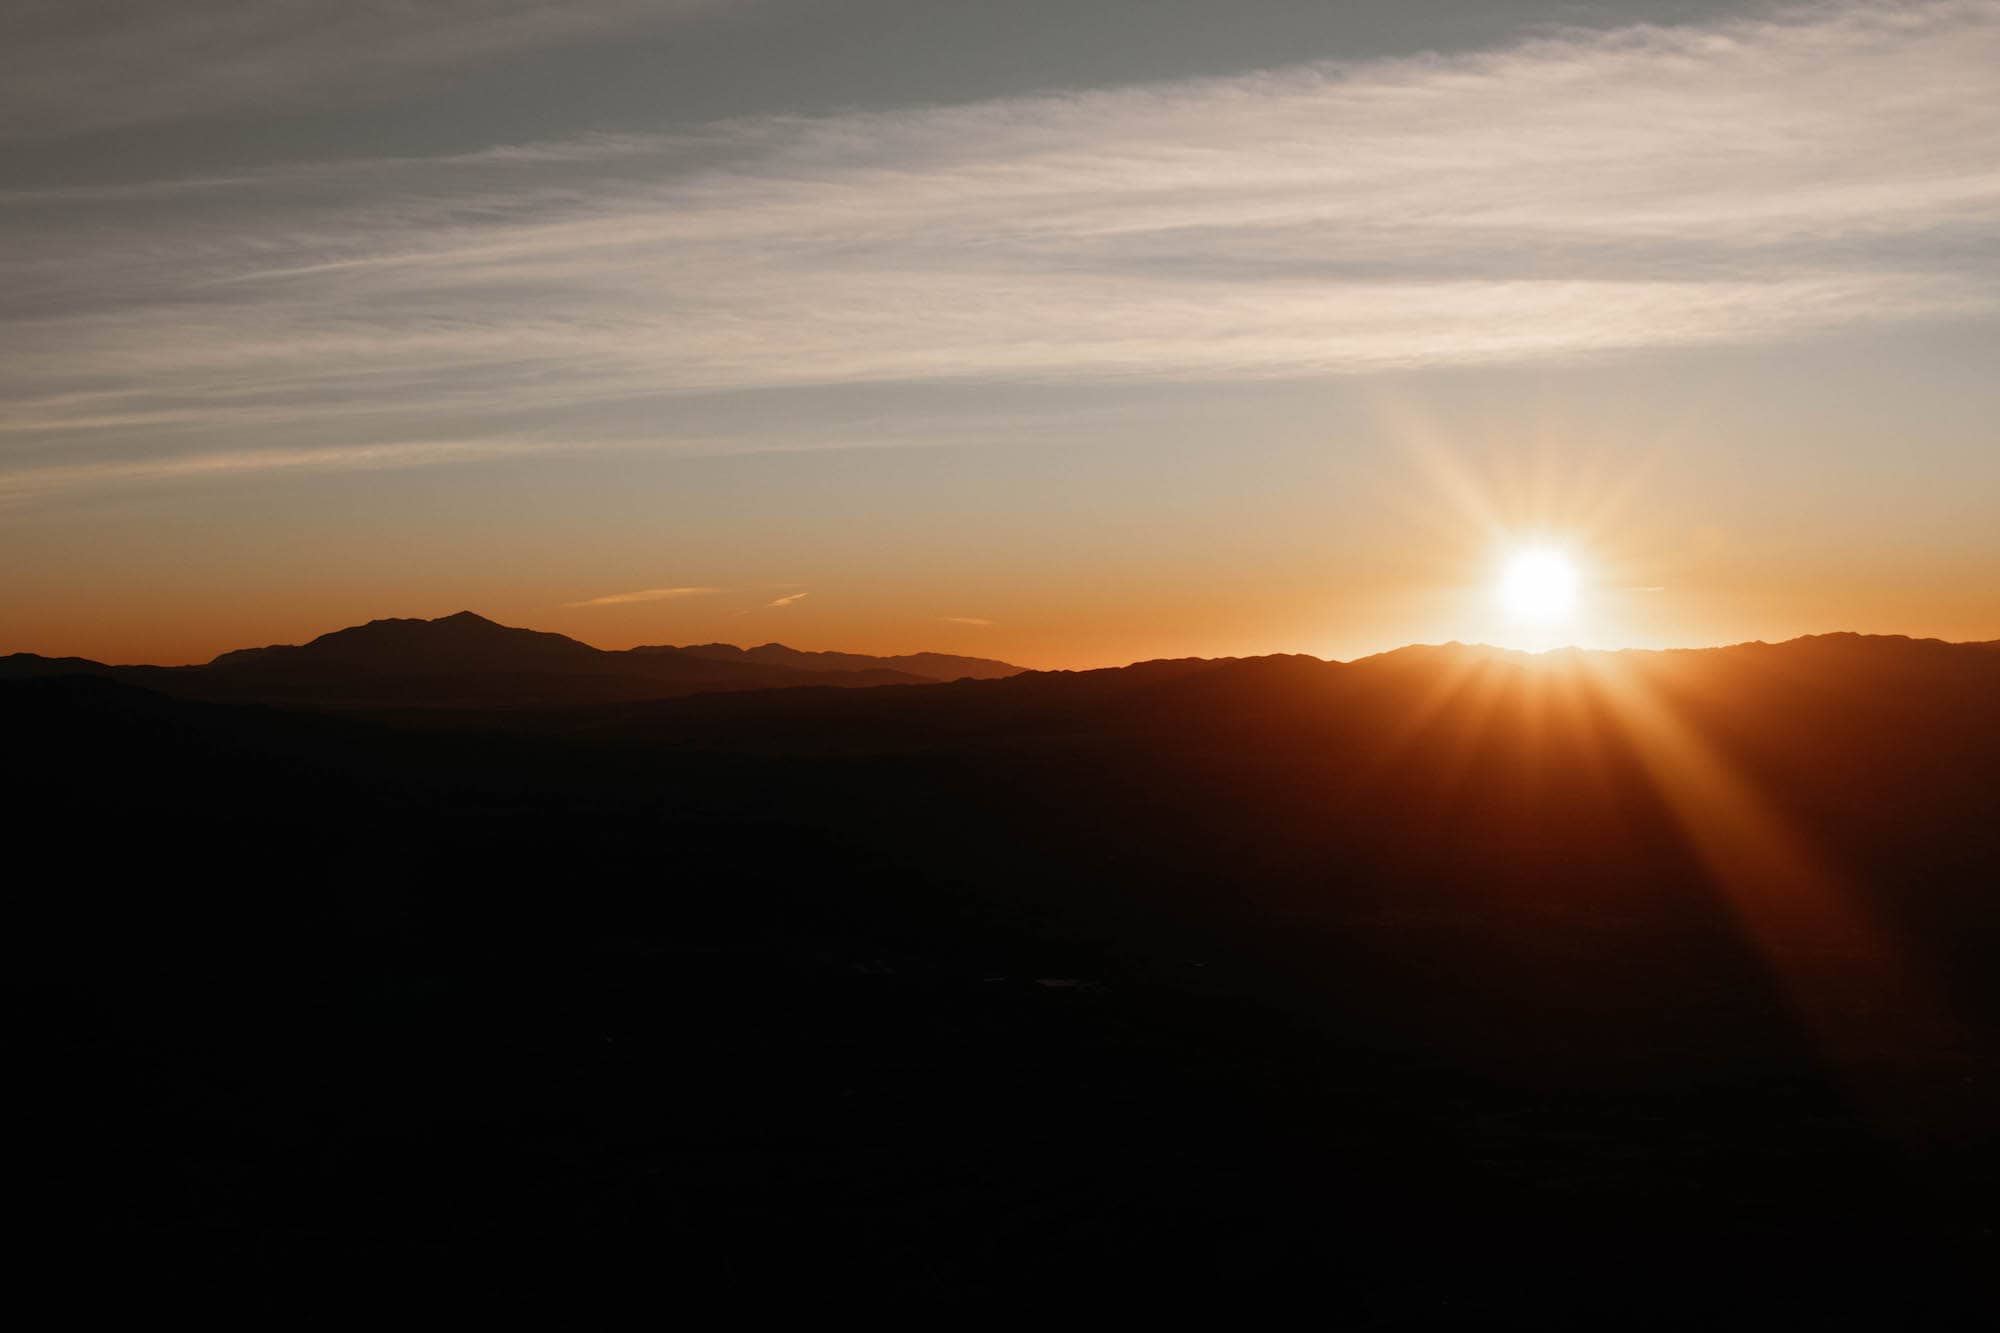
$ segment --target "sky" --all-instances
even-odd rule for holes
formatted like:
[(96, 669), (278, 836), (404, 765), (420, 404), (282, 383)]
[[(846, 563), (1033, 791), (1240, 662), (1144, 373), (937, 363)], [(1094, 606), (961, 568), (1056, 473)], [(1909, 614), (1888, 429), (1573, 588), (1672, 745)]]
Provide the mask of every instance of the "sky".
[[(957, 651), (1049, 668), (1290, 651), (1345, 658), (1417, 641), (1681, 647), (1838, 630), (2000, 639), (2000, 0), (1796, 4), (1199, 0), (573, 0), (11, 1), (0, 26), (0, 650), (177, 664), (383, 617), (476, 612), (606, 646), (719, 641), (872, 652)], [(1512, 552), (1566, 552), (1581, 590), (1560, 624), (1520, 625), (1494, 594)]]

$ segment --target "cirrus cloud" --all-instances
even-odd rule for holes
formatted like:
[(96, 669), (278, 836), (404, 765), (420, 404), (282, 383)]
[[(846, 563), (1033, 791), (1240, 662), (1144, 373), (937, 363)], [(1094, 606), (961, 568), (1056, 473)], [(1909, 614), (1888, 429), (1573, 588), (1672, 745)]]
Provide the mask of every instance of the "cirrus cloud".
[(719, 592), (717, 588), (688, 586), (647, 589), (630, 592), (610, 594), (564, 604), (573, 608), (637, 604), (704, 596)]
[(10, 474), (114, 477), (131, 460), (475, 439), (634, 437), (674, 395), (890, 381), (1247, 380), (1545, 360), (1802, 337), (1837, 328), (1992, 315), (2000, 304), (2000, 0), (1933, 0), (1910, 4), (1825, 3), (1711, 26), (1572, 32), (1473, 55), (1306, 65), (1256, 74), (888, 112), (738, 120), (684, 134), (604, 136), (420, 161), (345, 162), (149, 186), (144, 199), (56, 188), (0, 197), (0, 274), (14, 315), (0, 331), (0, 483)]
[(62, 137), (83, 131), (210, 114), (248, 105), (265, 114), (272, 106), (308, 103), (331, 94), (382, 93), (449, 69), (626, 29), (650, 27), (724, 4), (727, 0), (387, 0), (175, 0), (170, 4), (134, 5), (121, 0), (10, 0), (6, 43), (0, 47), (0, 138)]

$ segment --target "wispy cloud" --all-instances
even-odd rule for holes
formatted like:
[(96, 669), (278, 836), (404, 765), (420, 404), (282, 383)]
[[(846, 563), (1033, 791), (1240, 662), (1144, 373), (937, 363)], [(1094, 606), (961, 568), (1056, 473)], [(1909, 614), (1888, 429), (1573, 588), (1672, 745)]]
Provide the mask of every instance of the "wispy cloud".
[(684, 599), (714, 594), (720, 590), (712, 587), (670, 587), (640, 590), (606, 595), (564, 604), (571, 608), (622, 605)]
[(421, 3), (362, 3), (358, 0), (177, 0), (171, 4), (133, 5), (122, 0), (12, 0), (0, 62), (0, 137), (47, 137), (128, 124), (208, 114), (244, 106), (299, 105), (334, 93), (365, 94), (393, 91), (412, 79), (534, 48), (580, 40), (622, 29), (649, 26), (720, 5), (728, 0), (425, 0)]
[(990, 619), (978, 617), (947, 616), (940, 618), (943, 623), (981, 627), (993, 625), (995, 622)]
[(339, 470), (417, 467), (535, 452), (538, 446), (483, 438), (475, 441), (436, 440), (313, 448), (221, 451), (156, 458), (134, 458), (19, 468), (0, 472), (0, 498), (25, 497), (48, 491), (106, 482), (144, 482), (300, 470)]
[(811, 595), (803, 591), (778, 597), (765, 605), (767, 609), (788, 607)]
[(131, 201), (58, 190), (0, 196), (0, 276), (13, 316), (0, 331), (0, 410), (27, 426), (5, 436), (0, 472), (125, 455), (320, 448), (380, 439), (512, 437), (524, 421), (580, 441), (644, 431), (663, 395), (887, 380), (1250, 379), (1592, 356), (1641, 349), (1777, 339), (1999, 310), (2000, 0), (1906, 4), (1828, 3), (1720, 25), (1563, 34), (1484, 54), (1304, 66), (1252, 75), (905, 111), (726, 122), (689, 135), (578, 140), (441, 159), (299, 166)]

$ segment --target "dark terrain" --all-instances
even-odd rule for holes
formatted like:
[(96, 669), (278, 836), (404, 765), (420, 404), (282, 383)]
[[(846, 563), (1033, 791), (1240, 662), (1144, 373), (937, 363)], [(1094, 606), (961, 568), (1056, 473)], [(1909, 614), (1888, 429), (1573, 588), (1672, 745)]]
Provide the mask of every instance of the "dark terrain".
[(257, 1270), (304, 1263), (352, 1273), (459, 1265), (577, 1270), (752, 1307), (781, 1301), (884, 1314), (1021, 1304), (1046, 1315), (1231, 1301), (1239, 1319), (1303, 1298), (1328, 1323), (1760, 1320), (1858, 1315), (1902, 1325), (1942, 1321), (1993, 1270), (2000, 973), (2000, 648), (1842, 635), (1683, 653), (1527, 657), (1449, 645), (1339, 664), (1286, 656), (859, 688), (902, 667), (634, 650), (672, 667), (604, 667), (549, 636), (505, 640), (457, 618), (386, 624), (353, 655), (272, 648), (197, 669), (117, 668), (17, 657), (0, 664), (15, 872), (5, 899), (11, 1192), (48, 1262)]

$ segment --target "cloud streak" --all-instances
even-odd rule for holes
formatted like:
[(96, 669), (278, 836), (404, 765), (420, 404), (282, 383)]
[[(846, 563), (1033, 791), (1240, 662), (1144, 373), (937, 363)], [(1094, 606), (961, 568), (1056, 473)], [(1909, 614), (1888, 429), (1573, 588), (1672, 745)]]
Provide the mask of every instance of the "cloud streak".
[(0, 275), (15, 315), (0, 332), (0, 473), (78, 473), (116, 456), (380, 446), (385, 441), (506, 439), (560, 428), (573, 441), (641, 433), (673, 395), (889, 381), (1246, 380), (1544, 360), (1810, 336), (1832, 329), (1991, 315), (2000, 305), (2000, 0), (1941, 0), (1907, 5), (1822, 4), (1751, 22), (1563, 34), (1484, 54), (1304, 66), (1252, 75), (905, 111), (728, 122), (682, 135), (599, 137), (436, 159), (320, 165), (150, 186), (144, 200), (57, 189), (0, 196)]
[(811, 595), (804, 591), (781, 596), (766, 604), (765, 609), (781, 608), (788, 607)]
[(719, 589), (708, 587), (668, 587), (612, 594), (564, 604), (568, 607), (576, 608), (639, 604), (696, 597), (717, 593)]
[(425, 0), (418, 4), (373, 0), (175, 0), (172, 4), (134, 5), (121, 0), (10, 0), (6, 44), (0, 47), (0, 138), (39, 138), (251, 107), (306, 104), (336, 94), (383, 94), (444, 70), (632, 28), (652, 26), (719, 5), (727, 0)]
[(108, 483), (155, 482), (200, 478), (223, 479), (239, 475), (277, 472), (367, 470), (431, 466), (538, 452), (536, 446), (501, 440), (438, 440), (316, 448), (276, 448), (207, 452), (156, 458), (131, 458), (22, 468), (0, 472), (0, 501), (17, 501), (47, 492)]

